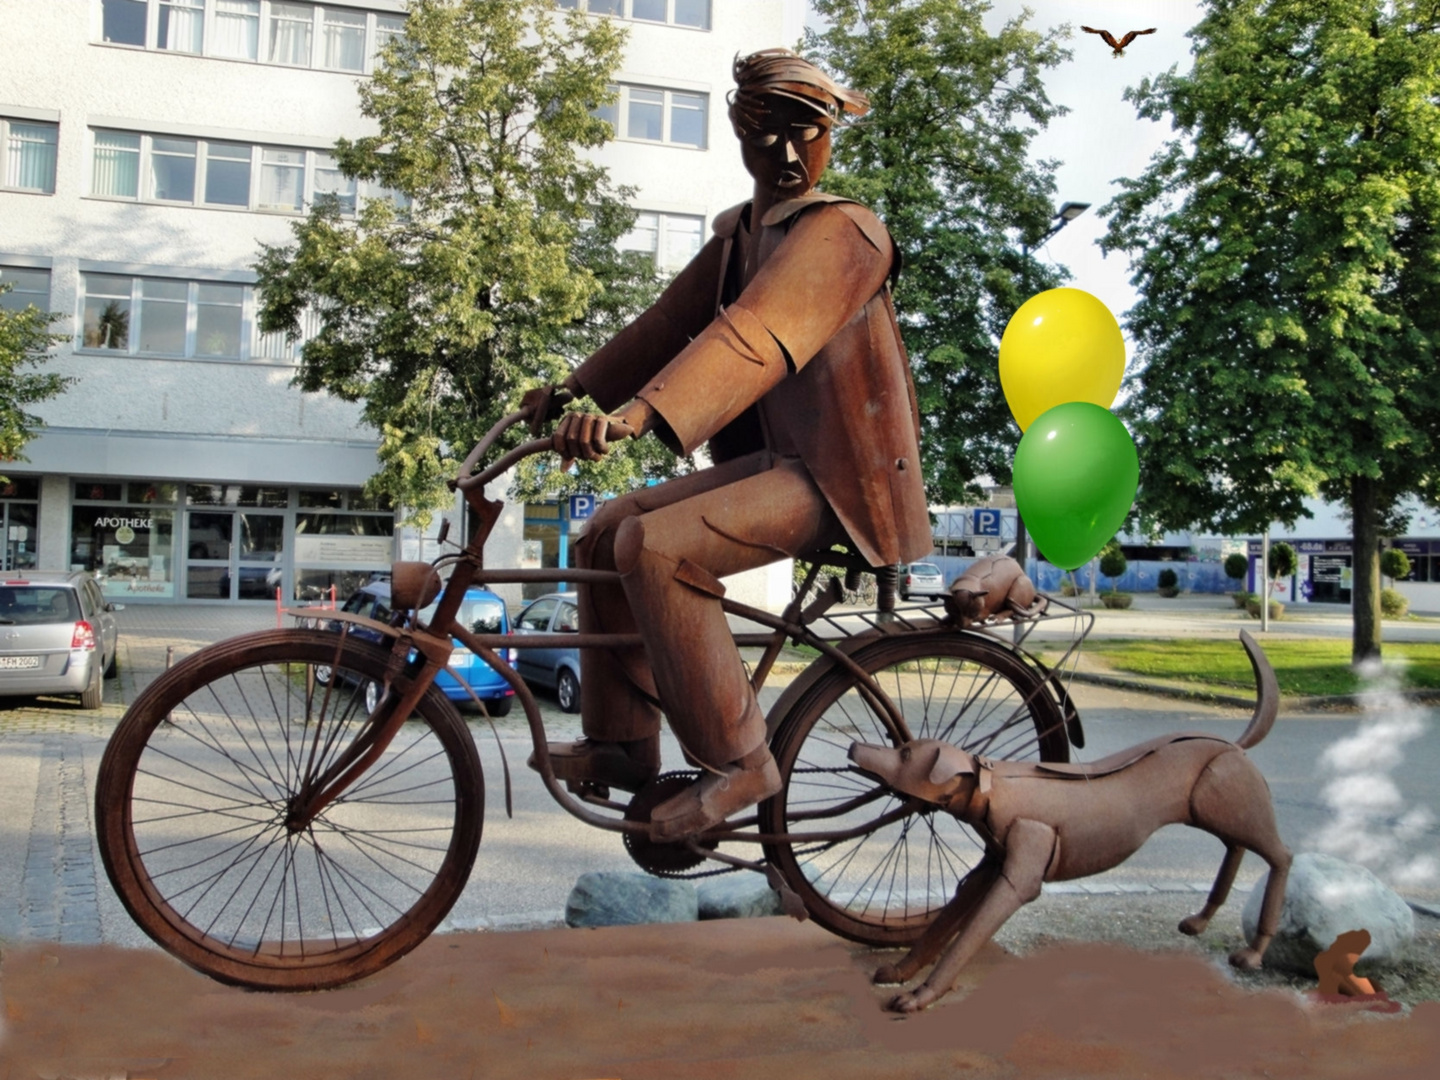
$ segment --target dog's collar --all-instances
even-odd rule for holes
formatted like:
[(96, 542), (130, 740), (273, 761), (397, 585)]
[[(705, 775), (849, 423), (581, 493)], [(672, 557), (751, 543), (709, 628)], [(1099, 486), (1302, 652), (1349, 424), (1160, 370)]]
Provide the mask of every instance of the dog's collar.
[(992, 781), (993, 760), (975, 755), (978, 784), (978, 792), (982, 795), (988, 796), (991, 789)]

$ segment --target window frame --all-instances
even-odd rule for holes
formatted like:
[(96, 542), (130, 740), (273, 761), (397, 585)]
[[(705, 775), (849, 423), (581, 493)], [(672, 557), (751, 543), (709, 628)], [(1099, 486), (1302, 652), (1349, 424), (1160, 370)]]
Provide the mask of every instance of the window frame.
[[(150, 132), (130, 128), (93, 126), (88, 129), (89, 178), (85, 198), (183, 208), (294, 216), (306, 215), (319, 197), (329, 193), (316, 185), (320, 173), (340, 175), (329, 150), (258, 143), (243, 137), (204, 137), (184, 133)], [(139, 140), (137, 153), (135, 195), (97, 190), (96, 164), (97, 140), (100, 135), (133, 137)], [(156, 181), (155, 158), (176, 156), (172, 151), (155, 149), (155, 140), (178, 140), (195, 144), (195, 167), (191, 200), (161, 198), (154, 194)], [(229, 168), (244, 160), (236, 153), (239, 148), (249, 148), (247, 203), (209, 201), (209, 178), (212, 159)], [(299, 205), (262, 203), (267, 168), (301, 169)], [(349, 190), (340, 196), (341, 215), (354, 218), (366, 199), (389, 199), (403, 210), (397, 194), (370, 182), (348, 180)], [(299, 155), (299, 164), (266, 161), (269, 153)], [(220, 151), (212, 156), (211, 146)]]
[[(216, 40), (217, 24), (224, 14), (241, 18), (237, 13), (220, 13), (217, 0), (201, 0), (197, 8), (178, 0), (126, 0), (144, 5), (145, 27), (142, 44), (104, 39), (104, 0), (94, 0), (93, 45), (306, 70), (322, 71), (351, 76), (373, 76), (377, 53), (393, 31), (382, 28), (382, 22), (389, 24), (405, 18), (404, 12), (349, 3), (326, 3), (315, 0), (256, 0), (255, 27), (255, 56), (219, 51)], [(278, 6), (310, 8), (308, 56), (304, 63), (270, 59), (271, 35), (283, 9)], [(331, 12), (347, 18), (363, 17), (359, 68), (331, 66), (326, 63), (326, 30)], [(181, 10), (200, 10), (201, 38), (199, 51), (166, 47), (160, 44), (160, 8), (178, 3)]]
[[(171, 274), (112, 271), (101, 269), (82, 269), (77, 294), (76, 329), (72, 339), (72, 349), (78, 355), (102, 357), (232, 363), (264, 362), (266, 358), (254, 356), (253, 345), (258, 338), (256, 331), (256, 289), (251, 283), (200, 277), (181, 277)], [(185, 345), (181, 352), (146, 350), (141, 347), (146, 308), (145, 282), (185, 285)], [(91, 299), (120, 298), (119, 294), (91, 293), (90, 276), (129, 280), (127, 340), (124, 348), (85, 345), (87, 305)], [(235, 306), (239, 309), (237, 352), (233, 355), (206, 353), (199, 348), (201, 306), (210, 308)], [(199, 300), (203, 286), (222, 286), (240, 290), (238, 304), (223, 304), (213, 299)], [(150, 304), (175, 304), (175, 299), (150, 296)]]
[[(59, 149), (59, 123), (54, 121), (9, 115), (0, 115), (0, 191), (24, 194), (55, 195), (58, 171)], [(45, 128), (53, 133), (53, 139), (46, 144), (50, 149), (48, 188), (11, 185), (7, 182), (11, 165), (10, 146), (12, 127), (17, 124), (24, 126)]]
[(703, 26), (685, 22), (677, 22), (675, 18), (677, 0), (661, 0), (665, 5), (665, 19), (659, 20), (634, 15), (634, 0), (621, 0), (621, 14), (607, 12), (591, 12), (589, 5), (592, 0), (556, 0), (556, 7), (560, 10), (578, 10), (598, 18), (609, 17), (653, 25), (662, 25), (680, 29), (711, 33), (713, 26), (714, 0), (702, 0), (705, 4), (705, 22)]
[[(642, 252), (650, 255), (656, 269), (665, 273), (677, 272), (690, 262), (704, 246), (706, 241), (705, 232), (706, 218), (704, 214), (653, 210), (641, 207), (637, 211), (637, 227), (643, 217), (649, 216), (655, 218), (655, 244), (653, 248), (624, 245), (625, 240), (639, 230), (633, 229), (618, 241), (618, 245), (622, 251)], [(680, 221), (698, 225), (698, 242), (693, 252), (684, 261), (672, 262), (662, 260), (662, 254), (666, 251), (672, 223)]]
[[(614, 105), (602, 106), (595, 110), (595, 115), (610, 122), (615, 132), (614, 140), (701, 151), (709, 150), (709, 129), (711, 117), (710, 102), (711, 94), (706, 91), (620, 81), (608, 85), (618, 95)], [(657, 140), (629, 134), (631, 90), (662, 94), (661, 138)], [(699, 145), (689, 142), (676, 142), (673, 138), (674, 101), (676, 94), (703, 99), (704, 106), (701, 124), (702, 141)]]
[[(33, 305), (43, 312), (49, 312), (53, 288), (53, 273), (50, 267), (19, 265), (0, 256), (0, 280), (4, 280), (4, 271), (20, 271), (36, 274), (43, 274), (45, 278), (45, 288), (42, 295), (38, 290), (14, 288), (4, 293), (0, 293), (0, 306), (11, 311), (23, 311), (27, 307)], [(38, 297), (43, 295), (43, 300), (32, 299), (16, 304), (17, 298)]]

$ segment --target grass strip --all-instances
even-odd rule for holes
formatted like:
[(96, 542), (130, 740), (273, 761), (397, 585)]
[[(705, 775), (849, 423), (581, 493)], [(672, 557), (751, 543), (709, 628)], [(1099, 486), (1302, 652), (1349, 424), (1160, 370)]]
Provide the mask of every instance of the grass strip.
[[(1362, 679), (1351, 667), (1349, 640), (1320, 641), (1278, 640), (1262, 643), (1284, 695), (1313, 696), (1349, 694), (1383, 685), (1396, 689), (1440, 689), (1440, 643), (1391, 643), (1383, 645), (1383, 675), (1379, 681)], [(1223, 688), (1253, 689), (1254, 679), (1246, 653), (1237, 642), (1202, 639), (1168, 639), (1149, 641), (1109, 639), (1086, 643), (1083, 651), (1115, 672)]]

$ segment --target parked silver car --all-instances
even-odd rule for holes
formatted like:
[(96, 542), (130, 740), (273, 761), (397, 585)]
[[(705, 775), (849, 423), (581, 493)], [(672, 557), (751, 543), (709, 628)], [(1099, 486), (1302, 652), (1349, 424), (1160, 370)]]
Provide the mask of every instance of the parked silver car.
[[(554, 689), (558, 703), (564, 712), (577, 713), (580, 707), (580, 672), (579, 649), (574, 647), (532, 648), (516, 648), (516, 670), (529, 682)], [(578, 633), (578, 614), (576, 592), (549, 593), (533, 601), (522, 611), (513, 624), (513, 632), (518, 635), (541, 633)]]
[(923, 562), (916, 562), (900, 567), (898, 589), (901, 599), (908, 600), (913, 596), (930, 597), (943, 600), (945, 589), (944, 578), (939, 568), (934, 564)]
[(102, 702), (102, 677), (114, 676), (119, 634), (113, 604), (107, 602), (96, 582), (87, 572), (38, 572), (22, 571), (0, 578), (0, 696), (51, 694), (79, 694), (83, 709), (99, 709)]

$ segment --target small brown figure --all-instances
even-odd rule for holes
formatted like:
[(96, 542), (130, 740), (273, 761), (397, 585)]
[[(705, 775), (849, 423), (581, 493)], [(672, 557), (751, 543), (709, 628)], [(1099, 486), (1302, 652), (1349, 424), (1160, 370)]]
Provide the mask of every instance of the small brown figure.
[(1138, 36), (1147, 35), (1155, 33), (1157, 28), (1151, 28), (1143, 30), (1133, 30), (1126, 33), (1118, 42), (1107, 30), (1091, 28), (1082, 24), (1081, 28), (1084, 32), (1100, 35), (1103, 41), (1112, 48), (1112, 58), (1121, 58), (1124, 54), (1124, 49)]
[(1247, 848), (1259, 854), (1270, 866), (1256, 938), (1229, 958), (1233, 966), (1257, 969), (1278, 922), (1292, 856), (1279, 837), (1267, 784), (1243, 750), (1261, 742), (1274, 722), (1279, 698), (1275, 676), (1258, 644), (1241, 632), (1258, 684), (1257, 704), (1247, 729), (1235, 744), (1205, 733), (1162, 736), (1087, 765), (990, 761), (938, 740), (918, 740), (895, 748), (852, 743), (850, 759), (900, 793), (922, 799), (969, 823), (986, 840), (986, 853), (906, 957), (875, 972), (875, 983), (905, 983), (944, 950), (924, 984), (892, 999), (887, 1007), (904, 1013), (920, 1010), (947, 993), (964, 965), (1019, 907), (1039, 896), (1043, 882), (1075, 879), (1113, 868), (1134, 853), (1154, 831), (1167, 824), (1184, 823), (1211, 833), (1225, 842), (1226, 854), (1204, 907), (1180, 923), (1181, 933), (1199, 935), (1226, 899)]
[(948, 616), (963, 628), (994, 618), (1026, 617), (1041, 613), (1048, 604), (1047, 599), (1040, 595), (1017, 561), (1009, 556), (989, 556), (978, 560), (950, 585), (945, 605)]
[(621, 584), (580, 585), (580, 631), (638, 634), (645, 647), (582, 653), (582, 741), (548, 747), (558, 779), (637, 792), (658, 774), (660, 703), (688, 757), (707, 775), (650, 811), (651, 837), (664, 843), (697, 833), (777, 792), (782, 780), (767, 745), (765, 722), (722, 610), (723, 577), (847, 540), (874, 567), (922, 558), (933, 546), (918, 449), (919, 421), (911, 377), (887, 285), (898, 267), (898, 252), (878, 217), (853, 201), (813, 190), (830, 158), (830, 129), (844, 113), (863, 115), (869, 103), (787, 49), (771, 49), (736, 60), (730, 119), (754, 185), (753, 198), (716, 216), (713, 237), (650, 309), (584, 362), (560, 387), (531, 391), (524, 402), (537, 422), (553, 417), (559, 401), (588, 394), (603, 413), (567, 412), (553, 438), (565, 457), (598, 460), (614, 437), (651, 433), (682, 454), (707, 445), (714, 467), (609, 501), (591, 520), (576, 548), (581, 567), (619, 571)]
[(1360, 957), (1371, 943), (1371, 936), (1367, 930), (1360, 929), (1340, 933), (1329, 949), (1318, 954), (1314, 962), (1319, 982), (1320, 994), (1373, 995), (1376, 991), (1369, 979), (1354, 975), (1353, 970)]

